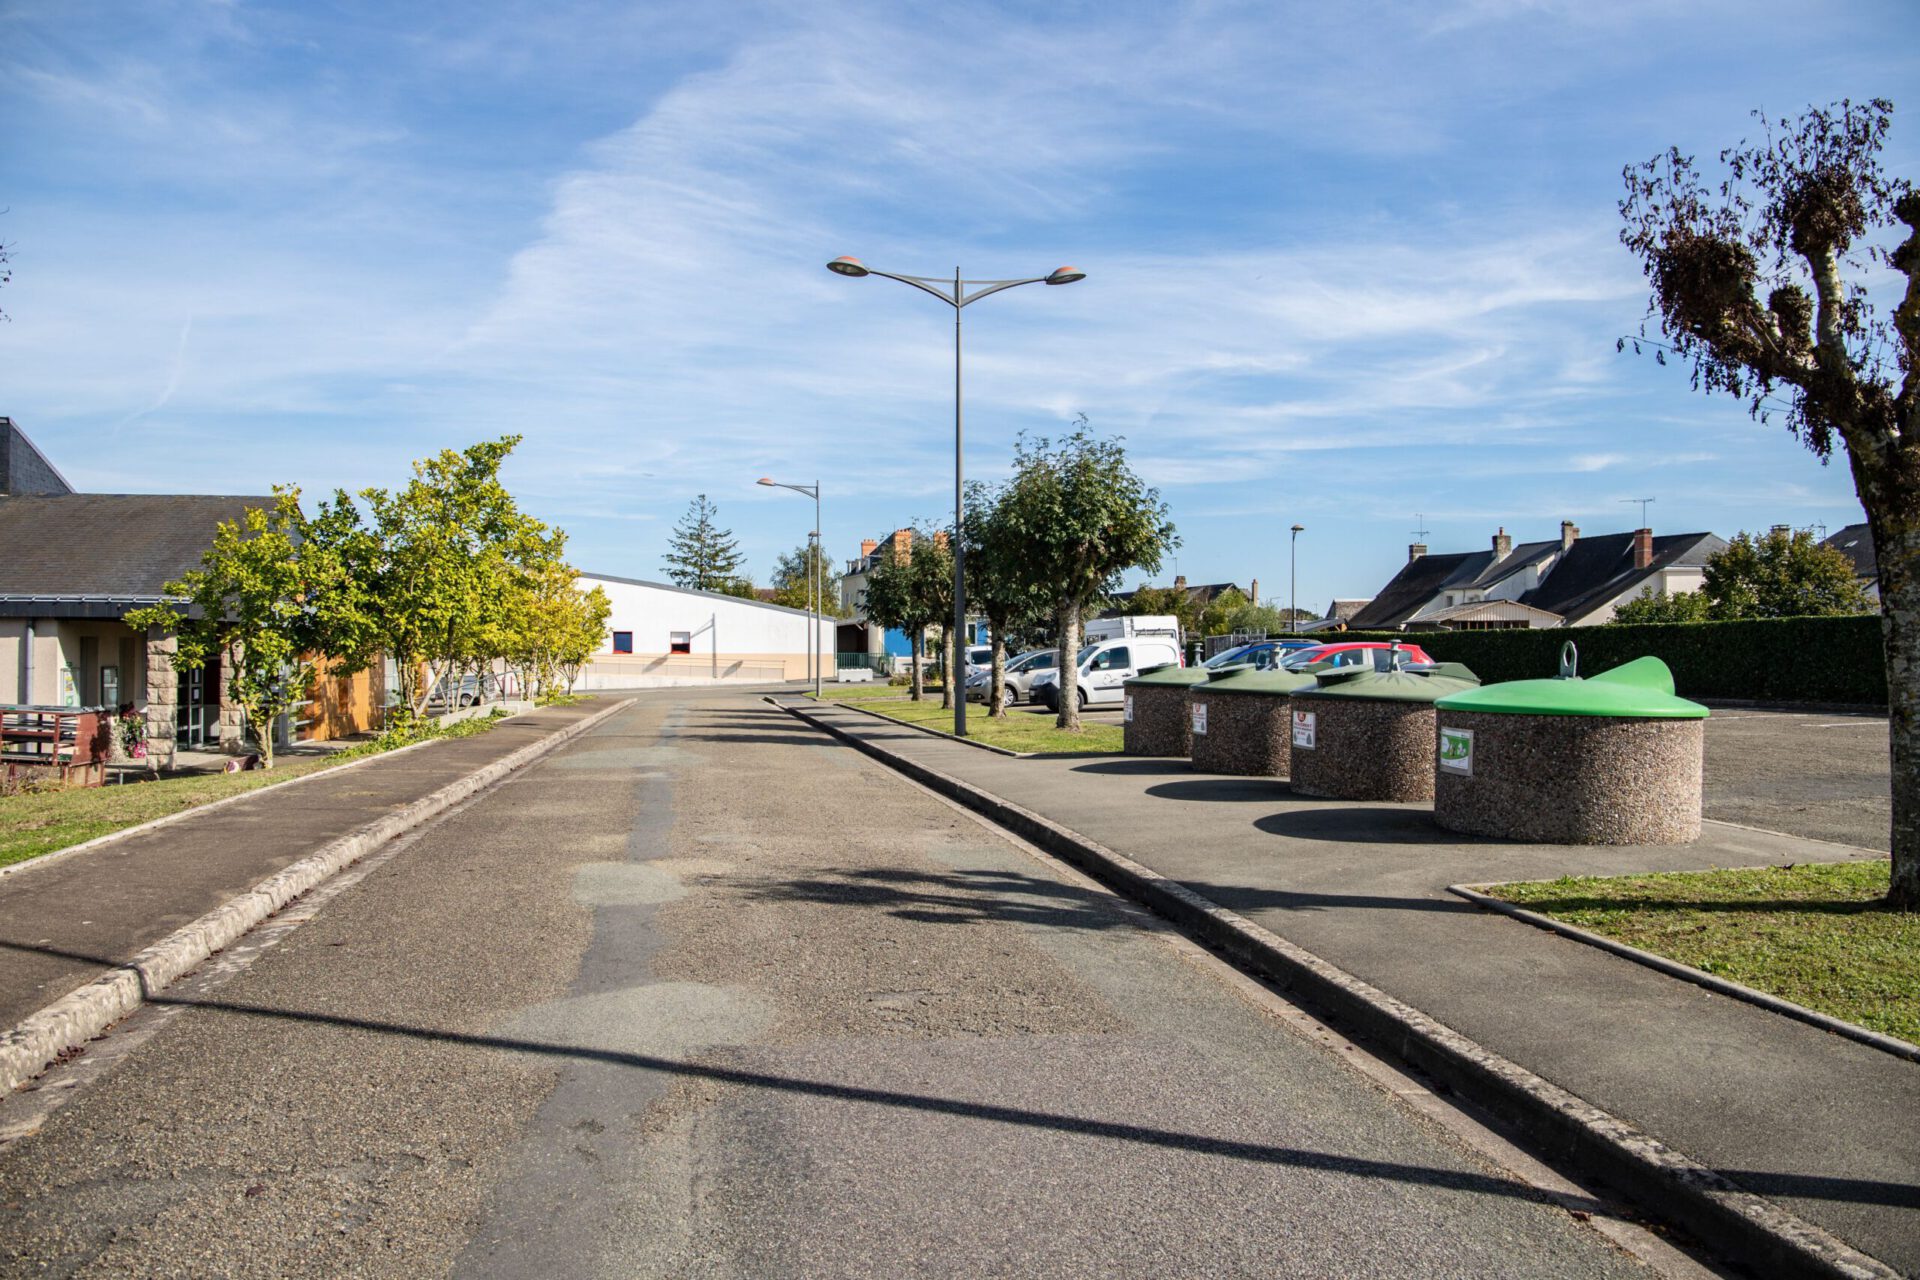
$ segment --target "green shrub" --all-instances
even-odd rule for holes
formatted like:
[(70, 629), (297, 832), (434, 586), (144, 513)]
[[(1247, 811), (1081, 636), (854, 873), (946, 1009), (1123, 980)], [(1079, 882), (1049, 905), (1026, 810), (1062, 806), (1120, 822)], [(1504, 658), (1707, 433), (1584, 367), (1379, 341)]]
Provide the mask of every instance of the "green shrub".
[(1353, 640), (1397, 640), (1420, 645), (1436, 660), (1466, 663), (1485, 683), (1556, 675), (1562, 646), (1571, 639), (1578, 647), (1580, 675), (1594, 675), (1644, 655), (1659, 656), (1672, 670), (1681, 696), (1767, 701), (1799, 701), (1886, 705), (1887, 695), (1880, 622), (1876, 615), (1692, 623), (1454, 632), (1324, 632), (1309, 638), (1331, 643)]

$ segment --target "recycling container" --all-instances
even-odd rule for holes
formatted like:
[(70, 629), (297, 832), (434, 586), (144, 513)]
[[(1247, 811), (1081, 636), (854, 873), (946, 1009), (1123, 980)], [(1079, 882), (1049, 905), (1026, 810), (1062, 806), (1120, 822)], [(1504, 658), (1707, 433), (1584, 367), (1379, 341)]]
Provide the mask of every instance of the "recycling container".
[(1290, 694), (1316, 685), (1312, 674), (1277, 669), (1269, 670), (1241, 669), (1190, 687), (1187, 694), (1192, 766), (1199, 771), (1234, 775), (1287, 777), (1290, 763), (1289, 714)]
[(1186, 696), (1188, 688), (1209, 678), (1207, 668), (1165, 666), (1124, 682), (1123, 749), (1124, 755), (1185, 758), (1190, 752), (1191, 729)]
[(1581, 844), (1679, 844), (1693, 841), (1700, 833), (1705, 707), (1675, 696), (1671, 672), (1661, 660), (1646, 656), (1585, 680), (1576, 675), (1577, 654), (1571, 641), (1563, 653), (1561, 677), (1487, 685), (1447, 696), (1436, 703), (1435, 819), (1440, 826), (1458, 832), (1538, 842)]
[(1464, 665), (1448, 664), (1429, 670), (1332, 669), (1319, 674), (1317, 688), (1298, 690), (1291, 698), (1291, 784), (1299, 794), (1351, 800), (1409, 802), (1431, 800), (1434, 794), (1436, 700), (1478, 687), (1479, 681)]

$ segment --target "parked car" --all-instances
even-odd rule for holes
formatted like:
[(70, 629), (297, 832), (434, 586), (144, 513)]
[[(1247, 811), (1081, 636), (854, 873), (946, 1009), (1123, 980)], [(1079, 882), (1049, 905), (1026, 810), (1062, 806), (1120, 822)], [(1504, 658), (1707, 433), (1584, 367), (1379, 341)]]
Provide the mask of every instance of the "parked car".
[(1321, 647), (1310, 641), (1290, 640), (1255, 641), (1228, 649), (1206, 660), (1202, 665), (1213, 670), (1236, 666), (1250, 666), (1261, 671), (1279, 666), (1287, 655), (1300, 649)]
[[(1185, 665), (1176, 632), (1170, 635), (1137, 634), (1128, 638), (1096, 641), (1083, 647), (1078, 656), (1078, 702), (1083, 709), (1091, 705), (1118, 704), (1124, 699), (1123, 683), (1145, 670), (1171, 665)], [(1032, 696), (1057, 712), (1059, 673), (1057, 669), (1037, 674), (1029, 688)]]
[(481, 676), (468, 674), (459, 678), (449, 697), (449, 677), (442, 677), (434, 686), (428, 700), (429, 711), (437, 707), (442, 712), (475, 706), (487, 701), (496, 700), (504, 696), (501, 678), (492, 672)]
[[(1008, 660), (1004, 668), (1005, 704), (1015, 705), (1028, 696), (1031, 684), (1041, 673), (1053, 670), (1057, 663), (1057, 649), (1047, 649), (1027, 652)], [(986, 702), (992, 674), (990, 665), (984, 663), (980, 669), (970, 671), (967, 684), (967, 696), (969, 700)]]
[(1344, 642), (1318, 645), (1296, 650), (1285, 655), (1280, 664), (1283, 668), (1296, 670), (1321, 662), (1330, 662), (1337, 667), (1371, 663), (1378, 669), (1386, 669), (1393, 660), (1390, 655), (1395, 649), (1400, 653), (1402, 662), (1412, 664), (1432, 663), (1433, 659), (1417, 644), (1388, 642)]

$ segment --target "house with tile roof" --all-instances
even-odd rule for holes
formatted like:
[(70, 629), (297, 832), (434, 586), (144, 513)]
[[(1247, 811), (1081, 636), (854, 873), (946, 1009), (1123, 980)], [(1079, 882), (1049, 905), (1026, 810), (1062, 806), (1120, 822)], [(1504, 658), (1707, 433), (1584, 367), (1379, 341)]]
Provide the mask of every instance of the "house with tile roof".
[(1503, 528), (1492, 537), (1488, 550), (1432, 555), (1424, 544), (1411, 544), (1408, 562), (1347, 625), (1354, 630), (1450, 630), (1593, 625), (1610, 621), (1619, 605), (1638, 596), (1700, 589), (1707, 558), (1728, 544), (1711, 533), (1655, 536), (1650, 529), (1582, 538), (1575, 524), (1563, 521), (1559, 540), (1514, 544)]
[[(77, 494), (14, 422), (0, 418), (0, 705), (132, 707), (144, 714), (150, 758), (169, 765), (178, 750), (238, 749), (244, 738), (244, 715), (229, 696), (220, 658), (196, 670), (175, 670), (173, 635), (135, 631), (121, 620), (128, 611), (161, 602), (166, 584), (199, 567), (221, 521), (238, 520), (247, 508), (271, 506), (271, 495)], [(322, 681), (301, 722), (276, 727), (282, 738), (335, 736), (369, 727), (374, 715), (370, 678)]]

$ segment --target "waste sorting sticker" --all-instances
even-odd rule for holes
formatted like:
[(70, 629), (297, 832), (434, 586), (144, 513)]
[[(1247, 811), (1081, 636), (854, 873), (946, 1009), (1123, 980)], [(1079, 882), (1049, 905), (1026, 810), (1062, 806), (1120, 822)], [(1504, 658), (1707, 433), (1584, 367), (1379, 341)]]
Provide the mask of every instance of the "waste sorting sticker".
[(1311, 750), (1316, 748), (1317, 713), (1296, 711), (1292, 715), (1292, 744), (1294, 748)]
[(1134, 700), (1131, 694), (1125, 696), (1124, 703), (1123, 722), (1128, 723), (1133, 722), (1134, 716)]
[(1194, 703), (1192, 707), (1192, 734), (1204, 736), (1207, 731), (1207, 703)]
[(1443, 727), (1439, 728), (1438, 759), (1438, 768), (1440, 772), (1466, 777), (1472, 777), (1473, 749), (1473, 731)]

